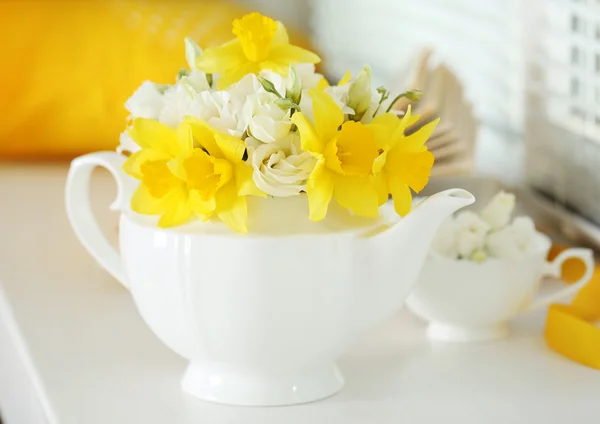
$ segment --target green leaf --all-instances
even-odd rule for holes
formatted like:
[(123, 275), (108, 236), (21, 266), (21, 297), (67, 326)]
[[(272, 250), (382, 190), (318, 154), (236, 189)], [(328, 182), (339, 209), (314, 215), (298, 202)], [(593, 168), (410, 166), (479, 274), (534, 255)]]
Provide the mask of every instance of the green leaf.
[(213, 74), (206, 74), (206, 77), (209, 87), (211, 87), (212, 89), (213, 85)]
[(202, 49), (197, 45), (198, 44), (187, 36), (184, 41), (185, 43), (185, 52), (186, 60), (190, 69), (196, 69), (196, 61), (198, 57), (202, 54)]
[(259, 75), (257, 75), (257, 78), (263, 87), (266, 91), (276, 95), (277, 97), (282, 98), (281, 94), (277, 91), (273, 83), (270, 81)]
[(286, 90), (286, 97), (294, 102), (294, 103), (299, 104), (301, 99), (302, 92), (301, 81), (294, 66), (290, 64), (288, 75), (288, 80)]

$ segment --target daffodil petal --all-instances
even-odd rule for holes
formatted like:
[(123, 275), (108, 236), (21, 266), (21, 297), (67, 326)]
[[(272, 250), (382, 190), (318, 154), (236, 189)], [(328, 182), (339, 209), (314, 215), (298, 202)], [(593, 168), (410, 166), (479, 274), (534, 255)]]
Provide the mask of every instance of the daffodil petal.
[(218, 78), (217, 83), (217, 88), (220, 90), (224, 90), (232, 84), (241, 80), (245, 75), (250, 74), (255, 74), (260, 71), (260, 67), (255, 63), (249, 62), (239, 64), (235, 67), (231, 68), (226, 71)]
[(373, 184), (378, 197), (378, 207), (384, 204), (388, 201), (389, 195), (389, 191), (385, 173), (382, 172), (374, 176)]
[(412, 134), (406, 137), (403, 143), (404, 145), (404, 149), (408, 151), (417, 151), (422, 150), (426, 142), (430, 137), (435, 129), (441, 118), (437, 118), (437, 119), (423, 126), (419, 130)]
[(405, 152), (401, 150), (401, 145), (400, 145), (388, 153), (386, 163), (384, 168), (391, 178), (401, 181), (409, 186), (417, 193), (423, 189), (427, 185), (434, 161), (434, 157), (432, 153), (426, 150), (419, 152)]
[(130, 203), (131, 209), (135, 212), (148, 215), (158, 215), (166, 212), (170, 200), (168, 195), (161, 198), (152, 197), (148, 189), (144, 184), (140, 184), (132, 196)]
[(339, 80), (337, 85), (340, 86), (348, 83), (351, 79), (351, 74), (349, 70), (347, 70), (343, 77)]
[(164, 152), (146, 148), (139, 151), (133, 154), (127, 158), (123, 165), (123, 170), (129, 175), (137, 179), (142, 179), (142, 175), (141, 173), (140, 166), (144, 163), (148, 161), (161, 160), (169, 160), (170, 156)]
[(323, 90), (328, 87), (331, 86), (325, 77), (321, 77), (321, 78), (318, 82), (317, 87), (318, 89)]
[(378, 194), (375, 188), (372, 178), (368, 177), (353, 177), (338, 175), (336, 174), (334, 182), (335, 186), (334, 191), (334, 196), (339, 205), (350, 210), (357, 215), (369, 217), (376, 217), (378, 213), (379, 201)]
[(205, 220), (213, 213), (216, 207), (216, 201), (214, 197), (207, 200), (203, 198), (198, 190), (190, 190), (189, 195), (189, 205), (193, 212), (202, 219)]
[(213, 134), (214, 136), (214, 140), (226, 159), (233, 163), (240, 163), (244, 155), (245, 149), (245, 145), (243, 141), (239, 138), (226, 134), (220, 133), (215, 131)]
[(287, 66), (290, 64), (305, 63), (315, 64), (321, 61), (320, 57), (314, 53), (300, 47), (288, 44), (281, 44), (283, 45), (272, 46), (268, 60)]
[(266, 193), (259, 189), (254, 181), (253, 176), (253, 168), (242, 162), (235, 165), (236, 181), (237, 192), (239, 196), (248, 196), (267, 197)]
[(306, 117), (302, 112), (298, 112), (293, 115), (291, 119), (298, 129), (301, 140), (301, 146), (303, 150), (313, 153), (317, 153), (319, 154), (323, 152), (324, 147), (323, 143), (319, 137), (315, 128), (311, 122)]
[(183, 181), (187, 181), (187, 173), (184, 166), (184, 161), (190, 156), (191, 152), (189, 154), (180, 156), (169, 161), (167, 165), (172, 174)]
[(189, 124), (183, 123), (178, 126), (176, 130), (176, 134), (179, 151), (177, 155), (186, 154), (192, 151), (193, 147), (193, 133), (191, 128)]
[(228, 70), (238, 67), (245, 61), (245, 56), (241, 45), (238, 39), (234, 39), (220, 46), (207, 48), (206, 48), (196, 60), (196, 67), (200, 70), (210, 74), (223, 73)]
[(215, 131), (205, 122), (195, 117), (187, 116), (184, 119), (187, 124), (190, 125), (192, 131), (193, 137), (198, 144), (208, 151), (209, 154), (217, 158), (223, 158), (224, 156), (216, 142), (214, 136)]
[(188, 221), (192, 217), (193, 213), (188, 201), (188, 194), (183, 190), (181, 190), (171, 198), (166, 212), (159, 218), (158, 226), (162, 228), (166, 228), (180, 225)]
[(397, 214), (401, 216), (406, 216), (410, 211), (412, 207), (412, 197), (409, 186), (404, 183), (400, 180), (394, 178), (388, 179), (388, 183), (394, 204), (394, 207)]
[(278, 26), (276, 31), (271, 41), (271, 46), (274, 47), (281, 45), (289, 44), (289, 38), (286, 27), (285, 27), (283, 23), (279, 21), (277, 21)]
[(320, 139), (324, 141), (328, 141), (332, 139), (337, 131), (339, 126), (344, 122), (344, 114), (340, 108), (335, 102), (331, 96), (322, 90), (316, 89), (312, 89), (308, 91), (313, 101), (314, 117), (316, 130)]
[(287, 76), (289, 69), (289, 64), (282, 63), (269, 60), (258, 63), (258, 65), (260, 70), (265, 70), (274, 72), (279, 74), (283, 76)]
[(376, 143), (379, 148), (386, 149), (390, 144), (393, 135), (401, 120), (393, 113), (384, 113), (377, 116), (367, 125), (373, 132), (375, 137)]
[(174, 157), (180, 153), (180, 148), (175, 130), (155, 120), (143, 118), (135, 118), (132, 124), (128, 131), (131, 137), (140, 147), (164, 152)]
[(238, 196), (236, 186), (234, 182), (231, 182), (219, 190), (216, 197), (217, 205), (217, 215), (225, 224), (234, 230), (243, 233), (247, 233), (247, 209), (246, 198), (242, 196)]
[(307, 182), (306, 191), (309, 202), (309, 218), (313, 221), (321, 221), (325, 216), (334, 191), (334, 184), (332, 174), (325, 166), (325, 159), (321, 156), (318, 160), (316, 165)]
[(373, 163), (373, 168), (372, 170), (374, 175), (376, 175), (380, 174), (384, 167), (386, 162), (387, 156), (387, 151), (382, 152), (378, 157), (376, 157)]

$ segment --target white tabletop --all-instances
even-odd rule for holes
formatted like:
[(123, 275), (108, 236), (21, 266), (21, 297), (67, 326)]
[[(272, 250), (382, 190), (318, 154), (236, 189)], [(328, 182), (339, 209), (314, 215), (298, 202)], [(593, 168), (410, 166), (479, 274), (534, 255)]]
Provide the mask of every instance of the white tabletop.
[[(227, 407), (203, 402), (182, 393), (179, 384), (186, 362), (162, 345), (140, 318), (127, 291), (98, 267), (76, 240), (68, 224), (63, 205), (65, 166), (3, 166), (0, 170), (0, 404), (5, 424), (59, 423), (64, 424), (158, 424), (238, 423), (283, 424), (307, 423), (348, 424), (430, 424), (505, 424), (600, 423), (600, 372), (575, 364), (547, 349), (542, 338), (543, 315), (524, 316), (515, 322), (512, 337), (504, 341), (471, 345), (431, 344), (424, 339), (423, 325), (405, 311), (358, 342), (339, 362), (348, 382), (340, 394), (319, 402), (294, 407), (260, 408)], [(116, 217), (105, 210), (115, 191), (107, 173), (100, 174), (93, 185), (99, 216), (111, 237), (116, 237)]]

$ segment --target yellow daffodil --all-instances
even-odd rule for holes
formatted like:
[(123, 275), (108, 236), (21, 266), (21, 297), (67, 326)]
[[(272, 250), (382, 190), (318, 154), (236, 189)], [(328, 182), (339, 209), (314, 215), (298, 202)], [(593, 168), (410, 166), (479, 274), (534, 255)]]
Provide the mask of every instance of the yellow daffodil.
[(412, 205), (411, 189), (418, 193), (425, 187), (428, 181), (434, 161), (434, 155), (426, 148), (425, 143), (439, 122), (439, 118), (429, 123), (410, 135), (405, 135), (406, 129), (416, 122), (420, 117), (412, 116), (410, 107), (404, 117), (400, 118), (392, 113), (385, 113), (376, 117), (368, 126), (373, 130), (378, 147), (382, 153), (375, 161), (373, 169), (376, 179), (377, 190), (381, 199), (391, 192), (396, 212), (403, 217), (410, 212)]
[(286, 76), (290, 64), (301, 63), (310, 63), (314, 64), (320, 62), (320, 58), (314, 53), (290, 44), (287, 32), (283, 24), (265, 16), (256, 13), (252, 13), (233, 21), (233, 32), (236, 38), (218, 47), (207, 48), (196, 61), (197, 68), (207, 73), (222, 74), (217, 82), (217, 88), (223, 89), (250, 73), (257, 73), (262, 70), (268, 69)]
[(333, 196), (339, 204), (358, 215), (373, 217), (378, 213), (379, 199), (374, 187), (373, 164), (379, 153), (374, 134), (367, 126), (356, 122), (344, 122), (344, 114), (331, 97), (321, 89), (316, 88), (309, 91), (313, 104), (315, 126), (300, 112), (294, 113), (292, 120), (300, 132), (302, 148), (317, 158), (317, 163), (307, 182), (306, 190), (309, 202), (311, 220), (318, 221), (325, 217), (330, 200)]
[(195, 215), (204, 221), (215, 215), (231, 228), (240, 232), (247, 232), (246, 222), (247, 216), (246, 195), (264, 195), (252, 181), (252, 169), (242, 161), (245, 149), (242, 139), (219, 133), (200, 121), (192, 118), (174, 129), (153, 120), (138, 118), (133, 121), (129, 134), (142, 149), (129, 157), (123, 168), (128, 174), (142, 181), (131, 200), (132, 210), (142, 214), (161, 215), (158, 225), (162, 227), (170, 227), (184, 223)]

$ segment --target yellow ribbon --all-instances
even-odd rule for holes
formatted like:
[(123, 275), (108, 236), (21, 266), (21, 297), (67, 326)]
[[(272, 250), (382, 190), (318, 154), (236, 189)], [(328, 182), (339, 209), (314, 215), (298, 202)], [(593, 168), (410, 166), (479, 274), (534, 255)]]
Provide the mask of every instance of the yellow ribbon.
[[(564, 356), (576, 362), (593, 368), (600, 369), (600, 329), (593, 324), (600, 319), (600, 266), (596, 266), (593, 276), (589, 283), (581, 289), (570, 305), (555, 304), (550, 306), (547, 317), (545, 331), (545, 339), (549, 347)], [(563, 278), (567, 283), (575, 281), (583, 275), (583, 263), (576, 260), (568, 260), (563, 265), (562, 274)], [(550, 260), (567, 247), (561, 246), (554, 246), (549, 253)]]

